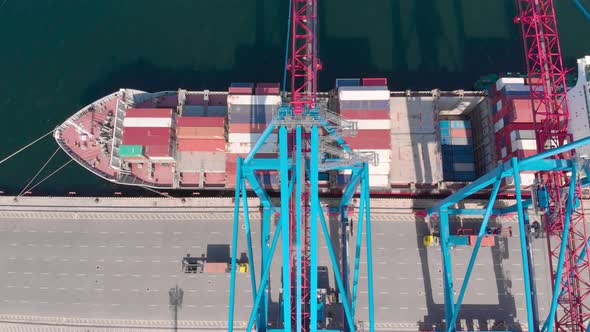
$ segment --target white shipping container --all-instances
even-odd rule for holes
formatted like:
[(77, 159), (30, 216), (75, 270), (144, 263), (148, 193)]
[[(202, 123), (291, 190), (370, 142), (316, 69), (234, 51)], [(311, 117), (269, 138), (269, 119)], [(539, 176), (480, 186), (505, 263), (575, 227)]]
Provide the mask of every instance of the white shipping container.
[(514, 141), (520, 139), (535, 139), (535, 131), (533, 130), (515, 130), (510, 133), (511, 141)]
[(387, 188), (391, 187), (389, 177), (389, 175), (371, 175), (369, 179), (369, 186), (372, 187)]
[(370, 120), (364, 119), (361, 119), (357, 120), (352, 120), (357, 122), (358, 129), (361, 130), (380, 130), (391, 129), (391, 120), (387, 119), (376, 119)]
[(454, 171), (459, 172), (474, 172), (475, 170), (475, 164), (473, 163), (454, 163), (453, 165)]
[(496, 104), (496, 112), (499, 112), (502, 108), (502, 100), (498, 100), (498, 102)]
[(506, 146), (505, 148), (504, 146), (501, 150), (501, 158), (505, 158), (507, 154)]
[(495, 123), (494, 124), (494, 131), (495, 133), (502, 129), (504, 125), (503, 118), (501, 118)]
[(389, 101), (390, 97), (390, 93), (389, 90), (367, 90), (355, 91), (339, 90), (339, 99), (343, 101), (357, 101), (370, 100)]
[[(243, 143), (229, 142), (227, 145), (227, 153), (249, 153), (254, 146), (254, 143)], [(275, 143), (264, 143), (257, 152), (262, 153), (278, 153), (278, 145)]]
[[(229, 133), (228, 138), (228, 142), (233, 143), (256, 143), (262, 134), (260, 133)], [(278, 134), (274, 133), (271, 133), (264, 142), (274, 142), (274, 143), (278, 142)]]
[(524, 139), (519, 139), (521, 140), (516, 140), (511, 142), (512, 152), (513, 152), (517, 150), (537, 150), (537, 147), (536, 140)]
[(172, 124), (172, 118), (124, 118), (123, 123), (123, 127), (151, 127), (170, 128)]
[(518, 78), (505, 77), (498, 79), (496, 83), (496, 90), (499, 91), (503, 89), (506, 83), (507, 84), (524, 84), (525, 82), (524, 78)]
[[(521, 187), (527, 187), (533, 185), (535, 180), (535, 174), (531, 173), (521, 173), (520, 176)], [(512, 186), (514, 185), (514, 181), (513, 177), (509, 177), (505, 178), (505, 181), (508, 186)]]
[(168, 156), (169, 157), (163, 156), (160, 156), (156, 157), (149, 157), (149, 160), (160, 162), (167, 162), (174, 163), (175, 161), (176, 160), (172, 157)]
[(280, 95), (228, 95), (227, 101), (228, 105), (280, 105), (282, 100)]

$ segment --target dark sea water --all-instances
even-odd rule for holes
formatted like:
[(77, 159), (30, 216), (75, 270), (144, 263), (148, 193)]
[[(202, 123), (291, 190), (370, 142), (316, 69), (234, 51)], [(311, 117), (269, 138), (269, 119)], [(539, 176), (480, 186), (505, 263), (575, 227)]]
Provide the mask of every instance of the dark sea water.
[[(288, 0), (5, 0), (0, 0), (0, 91), (1, 137), (0, 156), (7, 155), (53, 128), (81, 107), (122, 87), (135, 88), (150, 91), (186, 89), (224, 89), (233, 81), (280, 81), (282, 77)], [(337, 77), (388, 76), (391, 89), (470, 89), (480, 76), (490, 73), (524, 70), (522, 47), (517, 26), (511, 22), (516, 9), (512, 0), (485, 1), (481, 0), (320, 0), (319, 49), (324, 68), (320, 75), (321, 90), (329, 90)], [(590, 53), (590, 25), (569, 0), (556, 1), (562, 46), (567, 66), (574, 67), (576, 58)], [(0, 166), (0, 190), (18, 193), (58, 146), (49, 138)], [(116, 190), (129, 191), (106, 182), (83, 169), (74, 162), (34, 190), (38, 194), (62, 194), (73, 190), (81, 194), (110, 194)], [(64, 153), (59, 152), (39, 179), (69, 160)]]

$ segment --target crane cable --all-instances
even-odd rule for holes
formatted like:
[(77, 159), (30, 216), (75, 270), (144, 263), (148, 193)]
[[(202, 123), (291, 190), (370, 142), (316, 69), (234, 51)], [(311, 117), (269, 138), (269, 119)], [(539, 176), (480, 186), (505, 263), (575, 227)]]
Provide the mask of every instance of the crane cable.
[(285, 55), (283, 78), (282, 94), (283, 100), (286, 96), (287, 73), (288, 64), (290, 35), (291, 32), (292, 0), (290, 0), (289, 3), (288, 25), (286, 36)]
[[(52, 176), (58, 172), (74, 160), (75, 159), (71, 159), (65, 163), (53, 172), (36, 184), (30, 188), (29, 189), (30, 192), (32, 190), (42, 183)], [(21, 196), (20, 194), (19, 196)]]
[(580, 0), (572, 0), (574, 3), (579, 9), (586, 18), (590, 21), (590, 13), (582, 3)]
[(60, 147), (59, 146), (45, 163), (38, 171), (35, 175), (25, 186), (17, 196), (22, 196), (22, 195), (27, 189), (31, 184), (39, 175), (45, 168), (57, 153), (60, 149)]
[(37, 139), (18, 150), (7, 157), (1, 160), (0, 163), (1, 164), (10, 159), (16, 155), (39, 141), (52, 133), (53, 133), (54, 130), (52, 130), (38, 138)]

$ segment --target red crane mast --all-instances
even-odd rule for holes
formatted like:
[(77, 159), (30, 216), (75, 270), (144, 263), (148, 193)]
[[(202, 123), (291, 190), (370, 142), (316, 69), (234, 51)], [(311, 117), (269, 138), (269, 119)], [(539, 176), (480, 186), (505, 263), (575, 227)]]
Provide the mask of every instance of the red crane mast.
[[(571, 142), (572, 138), (568, 131), (569, 112), (567, 99), (566, 74), (562, 60), (553, 0), (517, 0), (518, 12), (515, 22), (520, 23), (524, 46), (529, 86), (534, 117), (537, 148), (539, 152)], [(549, 200), (544, 217), (552, 282), (555, 288), (556, 268), (561, 244), (567, 233), (567, 249), (565, 253), (564, 268), (561, 280), (559, 280), (560, 294), (555, 320), (556, 331), (585, 331), (590, 315), (590, 310), (585, 302), (590, 292), (590, 271), (587, 256), (583, 254), (587, 239), (582, 200), (577, 200), (577, 205), (571, 215), (570, 229), (564, 229), (564, 222), (566, 213), (565, 198), (570, 180), (566, 173), (557, 171), (538, 173), (538, 179), (546, 189)], [(578, 183), (577, 197), (580, 197), (580, 188)], [(572, 156), (555, 156), (568, 158)]]

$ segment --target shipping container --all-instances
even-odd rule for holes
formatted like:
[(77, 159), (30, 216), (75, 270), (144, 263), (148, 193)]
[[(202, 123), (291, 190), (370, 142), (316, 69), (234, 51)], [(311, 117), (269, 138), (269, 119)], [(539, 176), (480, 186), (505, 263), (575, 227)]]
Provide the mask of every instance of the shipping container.
[(361, 84), (360, 85), (361, 80), (358, 78), (348, 78), (346, 79), (336, 79), (336, 83), (335, 84), (336, 88), (344, 87), (347, 86), (351, 86), (355, 87), (356, 86), (360, 86)]
[(166, 145), (149, 145), (145, 146), (145, 150), (144, 154), (149, 158), (160, 157), (169, 157), (170, 155), (170, 147), (167, 143)]
[(180, 182), (181, 186), (186, 186), (184, 187), (191, 186), (199, 186), (200, 184), (200, 172), (180, 172), (179, 176), (180, 178)]
[(254, 90), (250, 87), (229, 87), (228, 90), (228, 94), (231, 95), (252, 95), (253, 91)]
[[(228, 136), (228, 142), (233, 143), (256, 143), (261, 136), (261, 134), (257, 133), (230, 133)], [(268, 138), (264, 141), (268, 143), (272, 142), (276, 144), (278, 141), (278, 135), (273, 133), (272, 133), (267, 137)]]
[(454, 172), (452, 181), (461, 182), (471, 182), (475, 180), (476, 179), (476, 175), (474, 171), (461, 172), (457, 171), (458, 172)]
[(473, 163), (463, 163), (455, 162), (453, 165), (453, 170), (456, 172), (474, 172), (475, 170), (475, 164)]
[(176, 135), (178, 139), (225, 139), (225, 131), (224, 127), (176, 127)]
[(500, 91), (504, 88), (506, 84), (511, 84), (524, 85), (525, 83), (525, 79), (523, 78), (508, 77), (504, 77), (497, 80), (495, 85), (496, 91)]
[[(471, 133), (471, 129), (465, 128), (451, 128), (449, 132), (449, 136), (455, 138), (467, 138), (472, 137)], [(441, 137), (443, 134), (443, 130), (446, 134), (446, 130), (448, 130), (449, 129), (444, 129), (442, 130), (441, 131)]]
[(513, 152), (517, 150), (537, 150), (537, 145), (536, 140), (532, 139), (517, 139), (519, 140), (512, 141), (511, 144), (511, 151)]
[[(254, 147), (255, 143), (228, 142), (227, 147), (227, 152), (233, 154), (237, 153), (240, 154), (245, 153), (249, 153), (253, 147)], [(278, 153), (278, 146), (276, 143), (268, 142), (263, 143), (258, 151), (260, 153)]]
[(190, 117), (194, 116), (199, 117), (226, 117), (228, 113), (227, 106), (214, 106), (192, 105), (186, 105), (183, 107), (182, 116), (185, 117)]
[(362, 85), (365, 86), (382, 86), (387, 87), (388, 85), (387, 78), (362, 78)]
[(124, 158), (127, 157), (143, 157), (143, 147), (140, 145), (119, 145), (119, 156)]
[(367, 88), (373, 88), (370, 90), (349, 90), (354, 87), (343, 87), (339, 89), (339, 100), (344, 101), (365, 101), (369, 100), (378, 101), (389, 101), (390, 96), (390, 92), (386, 89), (382, 90), (381, 87), (364, 87)]
[(277, 86), (277, 88), (265, 87), (257, 87), (255, 90), (255, 94), (258, 95), (279, 95), (281, 91), (280, 90)]
[(151, 127), (166, 128), (170, 128), (172, 124), (172, 118), (145, 118), (147, 117), (137, 118), (131, 118), (124, 118), (123, 123), (123, 127)]
[[(495, 237), (490, 235), (484, 235), (481, 240), (480, 245), (482, 247), (493, 247), (495, 244)], [(469, 235), (469, 242), (470, 246), (475, 246), (478, 236), (476, 235)]]
[(125, 110), (125, 118), (171, 118), (173, 110), (169, 108), (129, 108)]
[(346, 137), (345, 140), (352, 149), (391, 149), (391, 130), (359, 130), (356, 137)]
[(229, 272), (229, 268), (227, 263), (207, 262), (206, 262), (203, 269), (204, 273), (211, 273), (215, 274), (220, 273), (224, 273)]
[(536, 138), (534, 130), (517, 130), (510, 132), (510, 139), (514, 141), (520, 139), (534, 139)]
[(179, 139), (178, 142), (178, 151), (225, 151), (225, 140), (221, 139)]
[(472, 145), (473, 143), (472, 138), (468, 137), (451, 137), (451, 144), (454, 145)]
[(169, 143), (171, 139), (171, 128), (153, 128), (137, 127), (135, 128), (131, 127), (129, 128), (123, 128), (123, 144), (128, 145), (165, 145)]
[(272, 120), (275, 113), (275, 109), (271, 108), (251, 108), (249, 109), (235, 108), (232, 106), (229, 112), (229, 123), (243, 123), (248, 124), (261, 123), (263, 124), (268, 123)]
[(269, 95), (228, 95), (228, 99), (227, 101), (228, 105), (279, 105), (282, 101), (281, 96)]
[(339, 112), (340, 116), (346, 119), (370, 119), (377, 120), (375, 119), (386, 120), (391, 120), (391, 114), (389, 110), (355, 110), (341, 109)]
[(451, 120), (449, 121), (450, 125), (450, 128), (455, 129), (467, 129), (471, 128), (471, 121), (469, 120)]
[(228, 130), (229, 133), (261, 133), (267, 128), (267, 124), (265, 123), (240, 123), (230, 122)]
[(225, 117), (190, 117), (180, 116), (182, 117), (177, 117), (176, 122), (176, 127), (223, 127), (225, 123)]
[(390, 100), (340, 100), (338, 106), (339, 109), (354, 110), (381, 110), (390, 111)]
[(230, 82), (230, 87), (247, 87), (254, 88), (254, 83), (240, 82), (232, 82), (231, 84)]
[(204, 176), (205, 183), (210, 184), (221, 184), (225, 183), (225, 172), (206, 172), (205, 171)]
[(358, 130), (387, 130), (391, 129), (391, 121), (387, 120), (373, 119), (358, 119), (360, 120), (356, 120), (357, 124)]

